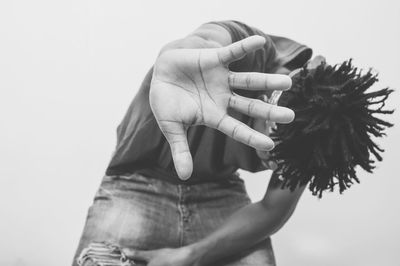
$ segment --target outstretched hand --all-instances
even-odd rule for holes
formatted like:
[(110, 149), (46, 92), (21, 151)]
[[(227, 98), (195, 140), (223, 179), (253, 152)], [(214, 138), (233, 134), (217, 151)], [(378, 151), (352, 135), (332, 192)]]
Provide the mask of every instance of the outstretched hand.
[(291, 87), (291, 79), (285, 75), (274, 74), (233, 72), (228, 69), (228, 65), (232, 62), (241, 59), (247, 54), (263, 47), (265, 40), (262, 36), (252, 36), (227, 46), (220, 48), (196, 49), (175, 49), (162, 52), (158, 58), (155, 65), (150, 90), (150, 105), (160, 128), (170, 145), (173, 159), (177, 174), (181, 179), (186, 180), (192, 175), (193, 164), (187, 141), (187, 129), (193, 125), (204, 125), (218, 130), (233, 138), (258, 150), (271, 150), (274, 146), (273, 141), (267, 136), (253, 129), (228, 115), (228, 107), (252, 117), (279, 123), (290, 123), (294, 118), (294, 112), (287, 108), (271, 105), (260, 100), (244, 97), (234, 93), (232, 89), (254, 90), (258, 91), (275, 90), (285, 90)]

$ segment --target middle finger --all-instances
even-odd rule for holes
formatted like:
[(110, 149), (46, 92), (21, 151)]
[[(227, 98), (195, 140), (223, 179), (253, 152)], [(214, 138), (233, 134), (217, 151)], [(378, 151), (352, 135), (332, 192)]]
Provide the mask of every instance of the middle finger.
[(291, 78), (289, 76), (280, 74), (267, 74), (263, 73), (243, 72), (230, 72), (228, 80), (229, 85), (231, 88), (247, 90), (253, 90), (257, 91), (264, 90), (286, 90), (290, 88), (292, 84)]

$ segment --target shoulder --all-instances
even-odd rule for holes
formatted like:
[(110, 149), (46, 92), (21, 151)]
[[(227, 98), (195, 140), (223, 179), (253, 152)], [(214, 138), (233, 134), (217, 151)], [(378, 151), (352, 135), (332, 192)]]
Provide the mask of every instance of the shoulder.
[(207, 23), (207, 25), (221, 28), (225, 30), (229, 35), (232, 43), (254, 35), (260, 35), (268, 39), (268, 35), (256, 28), (248, 25), (242, 22), (233, 20), (226, 20), (224, 21), (214, 21)]
[(218, 44), (220, 46), (226, 46), (232, 43), (233, 42), (231, 36), (230, 32), (224, 27), (221, 25), (217, 23), (210, 22), (202, 25), (190, 34), (189, 36), (196, 36), (201, 38), (209, 42), (214, 42)]
[(226, 20), (224, 21), (214, 21), (208, 22), (202, 25), (194, 31), (191, 35), (195, 35), (200, 37), (206, 40), (215, 41), (219, 43), (220, 45), (225, 46), (251, 36), (254, 35), (260, 35), (268, 39), (268, 35), (267, 35), (261, 31), (242, 22), (231, 20)]

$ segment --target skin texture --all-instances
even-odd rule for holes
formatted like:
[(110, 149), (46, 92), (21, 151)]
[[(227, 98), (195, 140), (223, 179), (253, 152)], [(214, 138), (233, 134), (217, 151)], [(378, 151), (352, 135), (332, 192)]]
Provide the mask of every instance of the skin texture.
[(159, 56), (156, 62), (150, 89), (150, 105), (160, 128), (170, 145), (175, 166), (178, 176), (184, 180), (189, 178), (193, 170), (192, 160), (187, 141), (186, 133), (188, 128), (193, 125), (204, 125), (214, 128), (239, 141), (259, 150), (271, 150), (274, 145), (272, 140), (267, 136), (251, 128), (239, 121), (226, 114), (229, 107), (250, 116), (279, 123), (290, 123), (294, 118), (294, 113), (290, 109), (271, 105), (260, 100), (243, 97), (233, 93), (232, 89), (255, 90), (262, 91), (285, 90), (290, 88), (292, 80), (285, 75), (256, 73), (235, 73), (228, 70), (229, 63), (240, 59), (248, 53), (263, 47), (265, 40), (262, 36), (252, 36), (241, 41), (221, 48), (194, 49), (174, 49), (164, 50)]
[(303, 192), (305, 187), (300, 187), (293, 192), (287, 189), (280, 189), (281, 182), (276, 175), (271, 178), (266, 194), (261, 201), (250, 204), (240, 209), (227, 219), (225, 223), (211, 234), (205, 238), (191, 245), (178, 248), (168, 248), (146, 251), (127, 249), (123, 250), (126, 255), (132, 259), (147, 262), (149, 266), (195, 266), (218, 265), (219, 260), (239, 253), (278, 231), (290, 217), (294, 211), (297, 203)]
[[(275, 123), (270, 121), (266, 121), (262, 119), (255, 119), (254, 128), (256, 130), (259, 132), (269, 135), (271, 128), (271, 127), (275, 127)], [(269, 168), (273, 170), (274, 170), (278, 167), (277, 166), (275, 162), (269, 160), (269, 153), (268, 151), (260, 150), (256, 150), (257, 154), (261, 159), (268, 169)], [(324, 57), (320, 55), (316, 56), (311, 60), (307, 63), (307, 68), (310, 69), (316, 68), (318, 66), (322, 63), (326, 63), (326, 61), (325, 57)], [(300, 71), (302, 69), (296, 69), (295, 71), (289, 72), (289, 69), (286, 73), (289, 73), (288, 77), (293, 77), (296, 73)], [(265, 95), (263, 95), (259, 98), (265, 102), (268, 102), (268, 97)]]
[[(230, 72), (227, 67), (229, 63), (243, 57), (246, 53), (262, 47), (264, 40), (260, 37), (251, 37), (240, 43), (231, 44), (230, 34), (218, 25), (206, 24), (184, 39), (173, 42), (165, 47), (157, 60), (150, 95), (151, 106), (160, 127), (170, 144), (177, 173), (183, 179), (189, 178), (192, 170), (191, 157), (187, 146), (186, 131), (190, 125), (202, 124), (215, 128), (234, 138), (255, 148), (260, 158), (268, 162), (268, 150), (273, 147), (272, 141), (267, 137), (268, 129), (272, 122), (287, 123), (293, 120), (294, 115), (291, 110), (266, 103), (267, 99), (247, 99), (234, 94), (230, 88), (254, 90), (263, 90), (266, 94), (274, 90), (284, 90), (290, 88), (290, 78), (285, 75), (271, 75), (256, 73), (239, 74)], [(218, 260), (238, 253), (256, 244), (279, 230), (291, 216), (303, 192), (305, 187), (299, 187), (292, 192), (287, 189), (280, 189), (281, 183), (279, 176), (273, 174), (263, 200), (248, 205), (238, 210), (220, 227), (207, 237), (191, 245), (178, 248), (167, 248), (146, 251), (140, 250), (124, 249), (123, 252), (132, 259), (146, 262), (148, 266), (194, 266), (218, 264)], [(232, 108), (256, 118), (255, 129), (251, 129), (230, 117), (226, 113), (227, 108)], [(313, 64), (319, 63), (313, 60)]]

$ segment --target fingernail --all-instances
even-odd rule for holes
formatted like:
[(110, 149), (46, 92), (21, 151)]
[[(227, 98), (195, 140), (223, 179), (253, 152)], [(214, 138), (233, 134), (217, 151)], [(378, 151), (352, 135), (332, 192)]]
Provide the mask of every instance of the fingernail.
[(272, 141), (267, 143), (268, 144), (267, 149), (267, 151), (269, 151), (273, 149), (275, 145), (274, 144)]
[(268, 97), (264, 94), (261, 95), (257, 98), (265, 102), (268, 102)]
[(271, 170), (273, 170), (273, 171), (277, 169), (278, 166), (277, 165), (274, 161), (269, 161), (268, 164)]
[(292, 80), (288, 75), (287, 78), (285, 81), (285, 86), (287, 89), (287, 90), (291, 88), (292, 84)]

